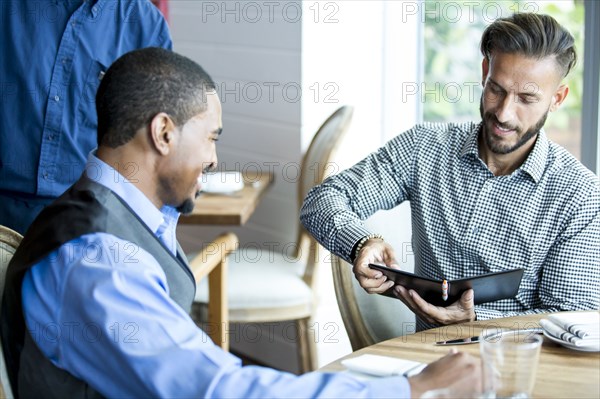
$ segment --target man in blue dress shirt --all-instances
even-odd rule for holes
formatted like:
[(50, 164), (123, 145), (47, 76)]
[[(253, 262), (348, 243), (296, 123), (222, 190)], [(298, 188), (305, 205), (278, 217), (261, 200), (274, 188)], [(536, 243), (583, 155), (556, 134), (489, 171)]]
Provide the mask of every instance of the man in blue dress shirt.
[(172, 45), (167, 25), (159, 10), (148, 1), (120, 0), (12, 0), (0, 2), (0, 22), (3, 38), (0, 48), (0, 196), (0, 223), (23, 234), (40, 211), (78, 179), (84, 168), (87, 155), (95, 146), (97, 121), (94, 106), (94, 97), (99, 83), (108, 66), (122, 54), (135, 49), (154, 46), (171, 49)]
[(427, 390), (450, 386), (465, 394), (479, 386), (480, 367), (475, 359), (463, 353), (451, 353), (429, 366), (417, 376), (360, 381), (345, 374), (312, 373), (299, 376), (255, 366), (242, 367), (239, 359), (213, 344), (206, 334), (194, 324), (188, 313), (194, 297), (195, 283), (176, 241), (175, 228), (179, 213), (192, 211), (202, 173), (216, 165), (216, 142), (222, 130), (221, 105), (211, 78), (194, 61), (158, 47), (129, 52), (116, 61), (106, 72), (96, 97), (98, 117), (98, 149), (89, 155), (85, 174), (55, 202), (43, 210), (30, 228), (12, 260), (7, 273), (4, 301), (1, 324), (2, 338), (12, 383), (22, 397), (44, 397), (50, 392), (56, 397), (403, 397), (418, 397)]

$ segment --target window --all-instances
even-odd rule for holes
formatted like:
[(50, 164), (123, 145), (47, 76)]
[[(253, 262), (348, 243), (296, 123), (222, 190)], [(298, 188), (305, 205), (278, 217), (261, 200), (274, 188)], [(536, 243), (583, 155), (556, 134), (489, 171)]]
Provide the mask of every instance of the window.
[(573, 34), (578, 54), (578, 62), (576, 66), (566, 78), (570, 91), (566, 100), (557, 111), (549, 115), (545, 128), (550, 139), (564, 147), (576, 157), (581, 160), (584, 39), (584, 3), (579, 1), (461, 1), (447, 2), (427, 0), (422, 4), (424, 24), (423, 34), (424, 48), (424, 69), (423, 82), (420, 89), (424, 121), (453, 121), (480, 120), (479, 107), (481, 92), (481, 64), (482, 56), (479, 50), (479, 41), (484, 28), (497, 18), (508, 16), (516, 12), (538, 12), (553, 16)]

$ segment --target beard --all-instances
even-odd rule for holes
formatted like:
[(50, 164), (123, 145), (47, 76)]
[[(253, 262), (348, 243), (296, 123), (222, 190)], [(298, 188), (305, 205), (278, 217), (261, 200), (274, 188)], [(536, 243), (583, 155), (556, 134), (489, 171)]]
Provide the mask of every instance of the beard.
[[(193, 199), (189, 198), (186, 198), (183, 203), (176, 207), (176, 210), (180, 213), (184, 214), (185, 215), (190, 214), (193, 210), (195, 206), (195, 203)], [(196, 198), (200, 195), (200, 191), (195, 192), (195, 198)]]
[[(500, 123), (493, 112), (484, 112), (483, 107), (483, 93), (480, 100), (480, 114), (484, 123), (483, 128), (483, 137), (488, 148), (492, 152), (496, 154), (508, 154), (515, 151), (521, 147), (531, 139), (539, 134), (539, 132), (545, 124), (548, 114), (549, 108), (544, 114), (531, 128), (524, 132), (521, 128), (504, 123)], [(513, 145), (509, 146), (496, 139), (488, 129), (488, 126), (495, 124), (504, 129), (513, 130), (517, 133), (518, 137), (517, 141)]]
[(173, 177), (166, 177), (160, 176), (158, 184), (158, 197), (162, 199), (164, 205), (168, 205), (176, 209), (179, 213), (188, 214), (193, 211), (195, 204), (194, 199), (200, 195), (200, 191), (196, 191), (196, 182), (185, 191), (188, 193), (194, 192), (196, 194), (192, 197), (189, 193), (183, 200), (181, 195), (177, 195), (177, 193), (181, 194), (181, 182)]

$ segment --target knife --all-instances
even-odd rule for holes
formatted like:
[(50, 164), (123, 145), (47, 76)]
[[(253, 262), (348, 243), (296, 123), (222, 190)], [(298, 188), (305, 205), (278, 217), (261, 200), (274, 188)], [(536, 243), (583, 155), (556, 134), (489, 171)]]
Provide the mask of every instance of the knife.
[[(474, 336), (444, 341), (439, 341), (434, 344), (440, 346), (449, 345), (460, 345), (478, 343), (480, 342), (480, 336)], [(533, 334), (543, 334), (543, 328), (533, 328), (518, 330), (509, 330), (500, 332), (495, 336), (498, 336), (512, 333), (517, 332), (521, 333), (525, 332), (529, 332)]]

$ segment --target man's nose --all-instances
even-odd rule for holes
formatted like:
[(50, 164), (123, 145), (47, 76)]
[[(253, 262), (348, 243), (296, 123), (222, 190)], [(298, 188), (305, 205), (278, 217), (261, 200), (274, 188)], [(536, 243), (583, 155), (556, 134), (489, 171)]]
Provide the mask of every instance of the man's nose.
[(213, 157), (212, 161), (208, 162), (205, 167), (203, 172), (207, 172), (215, 170), (218, 164), (218, 159), (216, 153)]
[(497, 119), (500, 123), (507, 123), (513, 121), (515, 118), (515, 108), (516, 104), (514, 95), (508, 94), (502, 100), (496, 110), (495, 115)]

